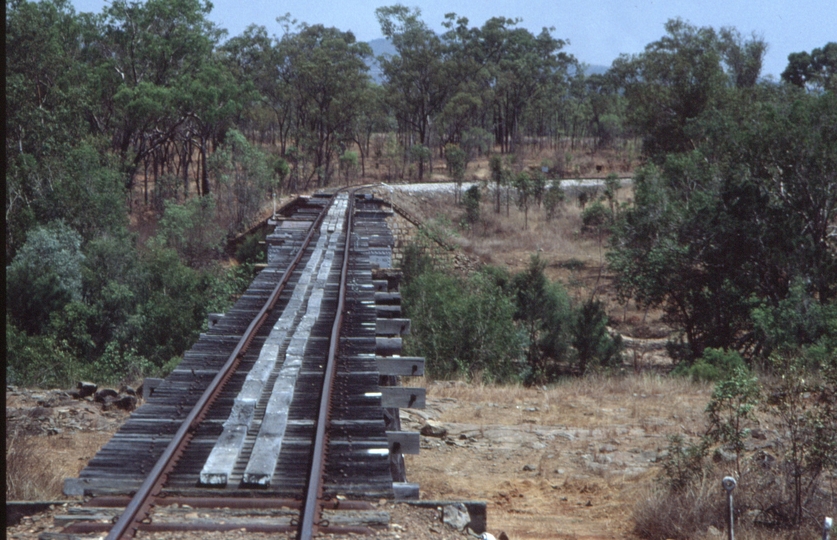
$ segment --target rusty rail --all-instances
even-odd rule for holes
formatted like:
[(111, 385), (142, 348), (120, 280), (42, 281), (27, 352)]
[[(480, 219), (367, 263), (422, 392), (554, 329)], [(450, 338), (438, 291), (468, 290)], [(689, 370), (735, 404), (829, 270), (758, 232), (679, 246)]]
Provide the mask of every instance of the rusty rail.
[(147, 517), (154, 498), (158, 495), (168, 475), (175, 466), (185, 447), (191, 439), (194, 430), (202, 420), (209, 408), (235, 370), (254, 337), (273, 308), (319, 227), (332, 203), (326, 206), (312, 225), (297, 254), (288, 266), (281, 279), (256, 317), (250, 324), (226, 362), (197, 402), (174, 436), (172, 440), (107, 536), (107, 540), (114, 540), (133, 537), (142, 521)]
[(305, 501), (303, 505), (298, 539), (309, 540), (317, 531), (316, 517), (319, 513), (319, 502), (322, 497), (322, 479), (326, 457), (326, 432), (329, 421), (332, 390), (340, 335), (344, 315), (350, 249), (351, 245), (355, 190), (350, 190), (346, 215), (345, 243), (336, 315), (332, 330), (317, 423), (312, 462)]

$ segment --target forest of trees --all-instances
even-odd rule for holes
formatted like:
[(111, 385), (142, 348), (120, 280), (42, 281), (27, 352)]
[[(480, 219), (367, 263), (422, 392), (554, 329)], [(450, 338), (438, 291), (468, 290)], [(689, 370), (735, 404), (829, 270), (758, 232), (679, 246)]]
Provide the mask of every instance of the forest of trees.
[[(274, 37), (255, 24), (232, 38), (206, 18), (212, 5), (202, 0), (111, 1), (99, 14), (76, 13), (66, 0), (6, 0), (6, 304), (7, 378), (14, 384), (69, 384), (73, 377), (123, 378), (167, 369), (195, 340), (209, 311), (222, 311), (252, 276), (252, 265), (222, 265), (224, 242), (252, 226), (273, 194), (330, 186), (379, 166), (378, 177), (392, 181), (425, 179), (435, 160), (459, 171), (478, 155), (514, 155), (531, 146), (613, 148), (641, 140), (643, 165), (635, 177), (636, 200), (612, 224), (610, 259), (621, 295), (647, 306), (659, 306), (685, 339), (671, 347), (676, 358), (692, 362), (708, 348), (736, 349), (751, 359), (788, 347), (832, 355), (837, 347), (837, 43), (792, 55), (780, 82), (760, 78), (766, 43), (757, 37), (670, 20), (662, 37), (637, 55), (619, 57), (605, 74), (589, 75), (549, 28), (535, 35), (512, 19), (495, 16), (478, 28), (452, 13), (441, 36), (430, 29), (418, 10), (396, 5), (375, 10), (382, 32), (397, 52), (380, 58), (381, 85), (368, 75), (373, 51), (350, 32), (278, 18), (285, 33)], [(497, 167), (496, 184), (514, 181)]]

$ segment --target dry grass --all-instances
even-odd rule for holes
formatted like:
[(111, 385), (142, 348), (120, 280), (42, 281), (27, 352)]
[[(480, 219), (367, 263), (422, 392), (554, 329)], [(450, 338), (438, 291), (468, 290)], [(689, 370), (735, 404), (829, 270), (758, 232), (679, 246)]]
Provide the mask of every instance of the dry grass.
[[(457, 445), (455, 435), (446, 441), (427, 439), (420, 455), (407, 457), (408, 480), (420, 483), (424, 499), (479, 499), (488, 501), (490, 532), (506, 531), (511, 538), (632, 538), (710, 540), (725, 530), (724, 509), (726, 498), (719, 484), (726, 465), (720, 464), (683, 494), (671, 494), (657, 480), (662, 467), (658, 461), (638, 470), (618, 463), (645, 452), (662, 456), (671, 434), (688, 435), (694, 441), (705, 429), (704, 409), (711, 395), (712, 385), (647, 373), (614, 377), (594, 376), (568, 379), (545, 387), (467, 384), (460, 381), (427, 382), (422, 378), (411, 378), (404, 385), (427, 387), (429, 409), (434, 419), (456, 431), (473, 434), (478, 444)], [(803, 531), (775, 531), (754, 525), (760, 503), (775, 496), (754, 475), (749, 482), (741, 481), (736, 491), (736, 506), (741, 512), (737, 526), (738, 539), (792, 540), (817, 537), (813, 522)], [(557, 432), (572, 434), (567, 437), (544, 438), (543, 434)], [(829, 509), (817, 506), (815, 512), (823, 513)]]
[[(595, 376), (569, 379), (544, 387), (467, 384), (459, 381), (427, 382), (418, 377), (404, 382), (409, 386), (427, 385), (429, 409), (439, 411), (433, 416), (443, 424), (479, 433), (480, 445), (460, 447), (443, 444), (408, 458), (408, 478), (421, 484), (423, 499), (467, 498), (488, 500), (491, 532), (506, 531), (511, 538), (624, 538), (632, 535), (631, 509), (658, 475), (658, 465), (638, 470), (617, 466), (592, 466), (612, 459), (623, 460), (619, 453), (658, 452), (666, 448), (668, 435), (682, 432), (683, 426), (703, 427), (702, 413), (712, 388), (685, 380), (646, 374), (630, 374), (623, 377)], [(536, 434), (557, 431), (574, 434), (568, 438), (545, 439)], [(612, 445), (616, 452), (599, 453), (603, 445)], [(592, 455), (592, 461), (581, 456)]]
[[(681, 492), (673, 492), (658, 486), (649, 487), (639, 498), (632, 516), (635, 526), (634, 532), (642, 538), (650, 540), (662, 540), (671, 538), (695, 540), (708, 540), (716, 536), (712, 531), (726, 531), (726, 518), (728, 507), (725, 494), (719, 484), (717, 471), (693, 483)], [(734, 507), (736, 512), (735, 535), (739, 540), (797, 540), (820, 537), (821, 532), (818, 526), (822, 519), (810, 519), (799, 529), (775, 529), (756, 524), (761, 513), (757, 510), (759, 500), (772, 499), (777, 500), (773, 493), (763, 491), (763, 486), (756, 482), (740, 482), (734, 493)], [(822, 516), (834, 511), (834, 507), (819, 506), (810, 510), (810, 516)]]
[(6, 500), (45, 500), (54, 499), (60, 496), (63, 479), (57, 476), (50, 464), (51, 458), (47, 455), (40, 437), (14, 434), (6, 436)]
[(17, 432), (6, 433), (6, 500), (54, 500), (64, 498), (62, 491), (64, 478), (79, 476), (79, 472), (109, 438), (112, 434), (101, 432), (82, 432), (54, 435), (34, 435)]
[[(593, 428), (618, 425), (636, 424), (651, 432), (660, 432), (667, 423), (692, 427), (686, 431), (690, 434), (697, 434), (703, 427), (703, 409), (711, 394), (712, 387), (704, 383), (696, 383), (685, 378), (660, 376), (652, 373), (632, 374), (624, 376), (592, 376), (562, 379), (559, 383), (543, 387), (528, 387), (521, 385), (490, 385), (449, 382), (431, 383), (430, 387), (433, 395), (441, 399), (450, 399), (475, 405), (476, 423), (518, 425), (524, 422), (547, 425), (583, 426)], [(447, 412), (443, 420), (465, 422), (472, 421), (459, 415), (464, 411)], [(526, 411), (532, 408), (537, 408), (536, 419)], [(489, 395), (493, 407), (484, 407)], [(410, 386), (421, 385), (411, 381)]]

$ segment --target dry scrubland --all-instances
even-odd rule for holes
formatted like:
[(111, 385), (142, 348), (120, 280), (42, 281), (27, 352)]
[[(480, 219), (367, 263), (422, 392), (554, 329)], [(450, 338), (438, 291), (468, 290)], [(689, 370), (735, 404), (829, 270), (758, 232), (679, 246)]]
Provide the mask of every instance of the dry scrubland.
[[(528, 226), (523, 212), (516, 207), (513, 197), (508, 205), (503, 194), (501, 213), (495, 213), (492, 193), (483, 188), (480, 222), (469, 229), (456, 226), (464, 217), (464, 209), (456, 204), (452, 194), (410, 193), (395, 191), (393, 197), (395, 201), (417, 215), (423, 217), (430, 226), (447, 232), (446, 241), (456, 246), (476, 264), (488, 264), (504, 267), (515, 273), (526, 268), (532, 255), (537, 254), (547, 262), (546, 273), (549, 278), (563, 283), (571, 297), (577, 300), (585, 299), (593, 295), (606, 303), (612, 326), (626, 337), (641, 338), (667, 338), (672, 330), (660, 321), (661, 312), (639, 309), (632, 300), (625, 304), (618, 300), (606, 262), (607, 236), (593, 231), (582, 231), (582, 208), (578, 205), (577, 188), (567, 188), (566, 200), (557, 216), (551, 220), (546, 219), (544, 210), (534, 205), (529, 209)], [(633, 199), (631, 186), (623, 186), (617, 193), (617, 203), (628, 203)], [(477, 172), (471, 179), (481, 178), (482, 163), (478, 162), (474, 167)], [(637, 361), (649, 360), (660, 361), (660, 357), (643, 359), (641, 353)], [(619, 171), (623, 178), (630, 176), (625, 171)]]
[[(407, 458), (409, 480), (420, 484), (423, 498), (487, 500), (489, 531), (498, 536), (502, 530), (512, 539), (527, 538), (607, 539), (633, 537), (635, 510), (653, 498), (667, 437), (676, 434), (697, 437), (705, 431), (704, 411), (713, 387), (663, 375), (670, 363), (659, 346), (671, 331), (655, 313), (617, 302), (604, 261), (605, 238), (581, 231), (581, 210), (570, 193), (558, 218), (547, 222), (541, 209), (530, 209), (528, 228), (524, 228), (524, 216), (514, 205), (495, 215), (489, 194), (483, 194), (482, 221), (469, 231), (456, 228), (463, 211), (449, 194), (396, 195), (395, 200), (426, 220), (452, 232), (447, 238), (474, 264), (486, 263), (521, 271), (535, 252), (548, 261), (548, 277), (563, 282), (572, 298), (581, 299), (594, 294), (607, 303), (612, 326), (630, 340), (625, 365), (618, 376), (571, 378), (548, 387), (486, 386), (456, 381), (426, 381), (423, 377), (405, 381), (407, 385), (428, 387), (428, 409), (402, 412), (404, 428), (418, 430), (429, 422), (446, 429), (445, 437), (422, 437), (422, 453)], [(58, 392), (7, 389), (6, 499), (60, 499), (63, 477), (74, 476), (124, 419), (124, 413), (98, 410), (94, 404), (63, 401)], [(432, 538), (449, 536), (449, 532), (406, 517), (393, 534), (405, 538)], [(16, 538), (37, 538), (38, 523), (52, 522), (48, 516), (30, 526), (15, 529)], [(774, 538), (766, 531), (741, 531), (738, 539)], [(714, 478), (705, 485), (709, 497), (724, 498)], [(713, 538), (714, 529), (693, 531), (692, 538)], [(630, 188), (620, 189), (619, 201), (630, 201)]]
[[(633, 302), (619, 302), (604, 257), (608, 239), (592, 231), (582, 232), (581, 208), (571, 192), (558, 218), (547, 222), (541, 209), (530, 209), (528, 227), (524, 226), (524, 216), (514, 205), (495, 214), (490, 194), (484, 192), (480, 223), (469, 230), (456, 229), (464, 210), (454, 204), (452, 194), (401, 196), (399, 202), (452, 233), (445, 240), (458, 246), (475, 263), (494, 264), (515, 271), (523, 270), (534, 252), (547, 261), (547, 276), (563, 283), (572, 298), (580, 301), (594, 295), (606, 303), (612, 329), (622, 334), (627, 345), (623, 366), (616, 375), (569, 379), (546, 388), (486, 387), (456, 382), (428, 383), (428, 395), (433, 397), (427, 418), (408, 415), (417, 430), (426, 420), (438, 420), (449, 432), (444, 442), (425, 439), (423, 454), (408, 460), (412, 479), (420, 483), (426, 498), (475, 498), (488, 500), (492, 532), (505, 531), (512, 538), (635, 538), (637, 519), (654, 538), (715, 538), (724, 530), (725, 495), (719, 483), (722, 476), (734, 473), (734, 463), (719, 462), (695, 489), (694, 497), (677, 500), (667, 499), (658, 482), (671, 435), (683, 435), (687, 441), (697, 441), (708, 429), (704, 411), (712, 395), (713, 386), (666, 375), (672, 364), (663, 347), (673, 330), (661, 321), (661, 312), (640, 310)], [(743, 516), (736, 535), (738, 539), (807, 538), (816, 531), (810, 528), (794, 532), (776, 532), (751, 526), (757, 512)], [(773, 434), (748, 446), (748, 456), (761, 447), (776, 455), (771, 439), (778, 433), (776, 419), (760, 415), (755, 425)], [(739, 503), (758, 508), (755, 499), (770, 497), (749, 487), (739, 489)], [(619, 202), (631, 202), (631, 188), (623, 187), (618, 194)], [(835, 477), (824, 480), (833, 498)], [(832, 509), (822, 508), (828, 515), (837, 513), (837, 503), (832, 499)], [(713, 520), (697, 519), (703, 512), (716, 516)], [(680, 529), (676, 535), (662, 531)]]

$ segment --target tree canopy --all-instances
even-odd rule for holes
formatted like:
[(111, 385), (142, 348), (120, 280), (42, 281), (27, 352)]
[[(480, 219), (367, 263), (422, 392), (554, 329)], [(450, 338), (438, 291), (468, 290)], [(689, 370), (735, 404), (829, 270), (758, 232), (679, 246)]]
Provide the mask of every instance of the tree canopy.
[[(377, 8), (375, 16), (395, 52), (378, 58), (350, 32), (278, 17), (284, 33), (275, 37), (256, 24), (234, 37), (208, 19), (213, 5), (204, 0), (113, 0), (99, 13), (77, 13), (67, 0), (6, 0), (6, 226), (8, 355), (13, 376), (24, 381), (45, 365), (32, 359), (47, 350), (84, 368), (161, 368), (183, 351), (200, 330), (206, 312), (219, 296), (228, 301), (246, 281), (247, 269), (224, 266), (219, 246), (263, 217), (273, 194), (317, 188), (373, 173), (385, 181), (425, 179), (445, 168), (457, 183), (469, 179), (469, 162), (487, 157), (495, 211), (501, 212), (501, 191), (527, 213), (542, 202), (553, 217), (564, 196), (557, 182), (574, 171), (572, 151), (626, 150), (643, 141), (632, 204), (618, 208), (611, 197), (606, 230), (613, 220), (610, 262), (622, 297), (662, 309), (684, 338), (678, 352), (695, 359), (706, 348), (737, 348), (751, 358), (786, 345), (815, 346), (834, 332), (837, 267), (835, 221), (837, 217), (837, 43), (791, 54), (781, 81), (764, 81), (760, 73), (767, 43), (758, 35), (743, 36), (734, 28), (697, 27), (677, 18), (666, 23), (663, 35), (635, 56), (620, 56), (606, 72), (594, 76), (565, 50), (569, 42), (547, 27), (537, 34), (519, 26), (520, 20), (492, 16), (480, 27), (451, 12), (442, 22), (445, 31), (438, 35), (422, 20), (420, 11), (399, 4)], [(535, 372), (561, 347), (550, 345), (557, 323), (512, 311), (506, 300), (493, 305), (463, 297), (460, 309), (481, 309), (528, 328), (528, 359)], [(561, 318), (561, 331), (600, 337), (589, 343), (560, 341), (595, 364), (607, 363), (612, 355), (602, 329), (601, 305), (591, 300), (577, 316)], [(518, 292), (536, 290), (557, 307), (562, 295), (540, 282), (534, 267), (530, 282), (518, 277)], [(526, 149), (548, 150), (556, 157), (541, 163), (546, 174), (524, 170)], [(468, 291), (494, 295), (496, 282), (481, 278), (467, 284)], [(475, 342), (508, 357), (509, 350), (481, 336)], [(479, 198), (467, 197), (472, 219), (479, 215)], [(46, 273), (32, 270), (42, 260), (58, 265)], [(368, 66), (378, 64), (381, 78), (373, 80)], [(46, 372), (66, 377), (71, 369)]]

